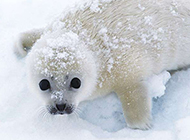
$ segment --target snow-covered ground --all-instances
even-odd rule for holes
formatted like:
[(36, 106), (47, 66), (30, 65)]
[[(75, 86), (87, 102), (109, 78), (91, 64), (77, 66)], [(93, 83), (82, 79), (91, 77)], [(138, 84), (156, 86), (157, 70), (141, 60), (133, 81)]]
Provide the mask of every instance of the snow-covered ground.
[[(165, 95), (159, 98), (154, 99), (153, 106), (153, 129), (146, 131), (127, 129), (122, 112), (121, 105), (115, 94), (112, 94), (104, 98), (89, 102), (84, 103), (80, 105), (81, 111), (79, 117), (75, 116), (53, 116), (46, 113), (45, 117), (41, 111), (44, 109), (41, 102), (38, 98), (28, 91), (26, 80), (26, 68), (25, 59), (18, 59), (12, 52), (14, 39), (18, 33), (24, 31), (45, 26), (63, 11), (67, 7), (78, 0), (6, 0), (0, 0), (0, 80), (0, 140), (31, 140), (39, 140), (43, 139), (50, 140), (56, 139), (57, 140), (95, 140), (99, 139), (122, 140), (190, 140), (190, 70), (175, 73), (165, 87), (167, 87)], [(150, 80), (150, 83), (154, 83), (152, 89), (155, 93), (154, 97), (163, 94), (164, 87), (161, 79), (157, 76)], [(162, 74), (160, 78), (164, 77)]]

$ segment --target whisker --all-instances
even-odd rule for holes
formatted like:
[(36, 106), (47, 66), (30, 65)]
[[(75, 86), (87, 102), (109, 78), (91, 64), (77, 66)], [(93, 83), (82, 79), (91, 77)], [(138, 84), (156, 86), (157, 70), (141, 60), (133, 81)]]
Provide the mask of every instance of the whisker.
[(42, 106), (38, 108), (36, 112), (37, 113), (41, 113), (44, 109), (46, 107)]
[(76, 110), (73, 112), (76, 119), (79, 119), (79, 115), (77, 111)]
[(44, 119), (48, 121), (49, 123), (48, 114), (50, 113), (46, 112), (44, 116)]
[(35, 126), (38, 126), (39, 122), (41, 122), (39, 123), (43, 122), (44, 115), (48, 112), (46, 108), (46, 106), (40, 106), (35, 112), (35, 113), (33, 117), (34, 117), (36, 121), (34, 123)]
[(39, 107), (35, 113), (35, 116), (33, 117), (40, 117), (42, 113), (43, 114), (46, 110), (46, 107), (44, 106), (40, 106), (42, 107)]
[(78, 114), (78, 115), (82, 117), (83, 115), (83, 110), (82, 109), (78, 107), (77, 109), (76, 107), (76, 110)]
[(76, 109), (79, 110), (81, 112), (83, 112), (83, 109), (79, 108)]

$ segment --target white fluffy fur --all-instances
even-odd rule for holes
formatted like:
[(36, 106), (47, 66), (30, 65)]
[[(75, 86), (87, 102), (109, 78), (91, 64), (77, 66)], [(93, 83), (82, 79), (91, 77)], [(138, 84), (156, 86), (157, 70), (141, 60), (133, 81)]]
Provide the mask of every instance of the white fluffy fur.
[[(30, 81), (32, 81), (32, 88), (37, 87), (39, 81), (32, 77), (34, 76), (35, 70), (34, 66), (36, 62), (30, 62), (37, 58), (44, 59), (40, 56), (37, 56), (35, 51), (43, 47), (49, 48), (45, 41), (51, 38), (57, 39), (56, 38), (69, 32), (75, 34), (80, 41), (75, 49), (87, 52), (83, 54), (85, 59), (84, 62), (81, 58), (81, 63), (75, 63), (68, 67), (70, 69), (63, 69), (64, 73), (60, 72), (59, 76), (63, 76), (73, 71), (78, 73), (85, 82), (80, 90), (75, 97), (76, 104), (85, 100), (105, 95), (111, 92), (116, 92), (122, 104), (124, 113), (128, 126), (132, 128), (147, 129), (151, 127), (151, 99), (147, 83), (147, 79), (154, 74), (158, 74), (165, 70), (172, 70), (184, 67), (190, 65), (190, 21), (189, 10), (180, 1), (166, 0), (92, 0), (62, 15), (45, 29), (40, 39), (41, 32), (35, 31), (24, 33), (16, 44), (18, 50), (23, 57), (26, 53), (23, 48), (27, 46), (32, 46), (31, 42), (36, 42), (33, 48), (31, 50), (31, 55), (28, 61), (30, 67), (29, 68)], [(38, 73), (47, 68), (42, 66)], [(59, 45), (65, 49), (61, 51), (67, 51), (63, 46), (66, 44)], [(59, 36), (55, 35), (55, 31), (59, 33)], [(73, 55), (74, 59), (77, 60), (75, 55)], [(41, 92), (38, 88), (36, 92)], [(36, 78), (40, 79), (39, 74)], [(34, 36), (31, 38), (27, 37)], [(54, 61), (59, 61), (55, 59)]]

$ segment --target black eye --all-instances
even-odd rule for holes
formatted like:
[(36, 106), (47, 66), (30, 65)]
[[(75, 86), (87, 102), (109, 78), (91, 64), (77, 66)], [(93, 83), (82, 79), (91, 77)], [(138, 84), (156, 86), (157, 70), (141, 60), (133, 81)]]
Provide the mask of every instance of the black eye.
[(40, 81), (39, 85), (40, 89), (44, 91), (50, 88), (50, 84), (48, 80), (46, 79), (44, 79)]
[(77, 89), (80, 88), (81, 84), (81, 83), (80, 79), (76, 78), (74, 78), (71, 80), (70, 87)]

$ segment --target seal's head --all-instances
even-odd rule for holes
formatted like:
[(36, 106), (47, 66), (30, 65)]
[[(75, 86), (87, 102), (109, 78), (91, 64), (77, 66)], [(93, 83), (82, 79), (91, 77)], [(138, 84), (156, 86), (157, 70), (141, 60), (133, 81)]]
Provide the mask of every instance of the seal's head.
[(51, 114), (69, 114), (73, 112), (80, 102), (86, 100), (92, 93), (96, 86), (97, 73), (97, 69), (95, 63), (92, 52), (86, 47), (86, 44), (79, 39), (78, 35), (72, 32), (61, 33), (59, 32), (55, 32), (44, 36), (39, 40), (38, 40), (33, 48), (30, 53), (28, 59), (28, 72), (29, 88), (34, 92), (41, 95), (47, 106), (48, 110)]

